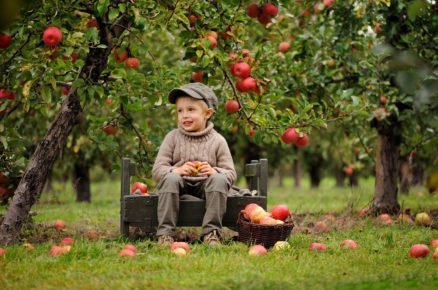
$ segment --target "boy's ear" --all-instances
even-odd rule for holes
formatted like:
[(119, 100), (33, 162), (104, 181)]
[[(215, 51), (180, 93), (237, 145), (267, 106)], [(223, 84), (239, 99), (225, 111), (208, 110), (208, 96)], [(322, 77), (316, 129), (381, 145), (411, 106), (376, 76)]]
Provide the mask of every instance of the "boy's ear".
[(212, 108), (208, 108), (206, 111), (206, 117), (209, 118), (214, 114), (214, 110)]

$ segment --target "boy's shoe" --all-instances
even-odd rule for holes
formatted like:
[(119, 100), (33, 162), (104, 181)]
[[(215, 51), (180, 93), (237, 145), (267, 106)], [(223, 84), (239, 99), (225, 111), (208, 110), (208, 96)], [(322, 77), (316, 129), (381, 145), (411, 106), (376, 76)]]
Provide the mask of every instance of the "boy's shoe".
[(219, 235), (217, 234), (217, 230), (214, 230), (208, 234), (204, 236), (203, 241), (204, 243), (210, 247), (215, 247), (220, 245), (221, 243)]
[(165, 235), (163, 235), (158, 237), (158, 245), (165, 246), (169, 246), (174, 242), (174, 238), (171, 236)]

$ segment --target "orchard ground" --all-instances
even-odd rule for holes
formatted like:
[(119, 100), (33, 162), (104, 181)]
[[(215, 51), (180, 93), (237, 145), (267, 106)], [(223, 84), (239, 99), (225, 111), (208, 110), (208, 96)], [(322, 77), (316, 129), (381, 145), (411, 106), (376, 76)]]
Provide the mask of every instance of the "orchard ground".
[[(410, 245), (421, 243), (425, 245), (438, 238), (437, 221), (438, 197), (429, 195), (423, 187), (412, 188), (410, 195), (400, 195), (399, 200), (402, 207), (411, 209), (412, 214), (423, 211), (433, 214), (433, 227), (424, 227), (395, 223), (390, 226), (381, 225), (372, 217), (359, 218), (356, 213), (368, 204), (372, 197), (374, 183), (373, 179), (360, 180), (359, 188), (335, 188), (333, 180), (324, 179), (319, 189), (311, 189), (305, 179), (301, 189), (294, 189), (292, 179), (285, 179), (283, 188), (278, 186), (276, 180), (271, 180), (268, 201), (268, 211), (274, 204), (286, 203), (294, 213), (296, 225), (288, 241), (292, 247), (279, 251), (270, 250), (265, 256), (248, 256), (248, 245), (230, 241), (216, 250), (196, 242), (191, 245), (192, 249), (188, 255), (180, 257), (148, 240), (142, 239), (127, 240), (119, 237), (119, 182), (111, 181), (92, 184), (92, 204), (77, 203), (70, 184), (55, 183), (53, 192), (43, 194), (39, 202), (33, 209), (34, 226), (29, 225), (23, 230), (25, 239), (22, 244), (6, 248), (6, 255), (0, 257), (0, 283), (3, 289), (146, 289), (363, 289), (438, 289), (438, 262), (432, 259), (432, 253), (424, 259), (414, 259), (409, 256)], [(74, 241), (70, 252), (57, 257), (49, 256), (50, 248), (60, 242), (64, 237), (73, 237)], [(120, 257), (118, 253), (128, 243), (134, 244), (139, 251), (135, 257)], [(344, 239), (352, 239), (358, 242), (358, 248), (354, 250), (341, 249), (340, 244)], [(313, 241), (327, 244), (327, 250), (323, 252), (309, 252), (309, 246)], [(63, 219), (67, 225), (59, 232), (52, 227), (55, 219)], [(328, 226), (328, 232), (316, 231), (314, 225), (319, 221), (324, 221)], [(30, 251), (22, 245), (26, 242), (33, 243), (34, 250)], [(183, 229), (193, 236), (200, 229)], [(1, 206), (0, 213), (4, 213), (6, 208)], [(234, 233), (229, 231), (226, 235), (230, 236)]]

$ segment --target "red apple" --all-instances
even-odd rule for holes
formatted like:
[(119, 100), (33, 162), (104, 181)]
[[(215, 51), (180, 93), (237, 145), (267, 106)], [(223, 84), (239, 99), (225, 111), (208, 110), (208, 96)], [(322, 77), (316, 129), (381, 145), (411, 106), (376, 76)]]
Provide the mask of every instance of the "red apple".
[(215, 31), (210, 31), (205, 35), (209, 36), (207, 35), (211, 36), (217, 40), (218, 36), (218, 33)]
[(268, 16), (271, 17), (275, 17), (278, 13), (278, 9), (274, 4), (269, 2), (270, 3), (266, 3), (263, 7), (263, 13)]
[(438, 248), (438, 239), (434, 239), (430, 242), (430, 246), (433, 248)]
[(327, 248), (325, 244), (321, 243), (320, 243), (315, 242), (310, 244), (309, 249), (311, 251), (325, 251)]
[(272, 218), (284, 221), (289, 217), (290, 213), (290, 211), (287, 205), (285, 204), (280, 204), (278, 205), (274, 205), (271, 211), (272, 215)]
[(5, 89), (0, 89), (0, 99), (5, 98), (10, 100), (14, 100), (15, 98), (15, 94), (13, 92), (9, 92)]
[(133, 186), (132, 187), (132, 193), (133, 193), (137, 190), (139, 190), (142, 195), (147, 195), (148, 193), (148, 188), (146, 184), (141, 182), (134, 182)]
[(98, 23), (96, 19), (97, 18), (92, 17), (94, 18), (89, 18), (87, 21), (86, 27), (89, 28), (98, 27)]
[(257, 84), (255, 79), (251, 77), (247, 77), (241, 81), (240, 87), (242, 92), (255, 92), (257, 88)]
[(123, 249), (119, 252), (119, 256), (124, 257), (133, 257), (137, 254), (136, 253), (129, 249), (125, 249), (127, 248)]
[(124, 249), (127, 249), (135, 253), (137, 253), (137, 249), (134, 245), (130, 244), (126, 244), (128, 245), (125, 245)]
[(106, 125), (103, 128), (104, 133), (109, 136), (111, 135), (114, 136), (117, 134), (118, 130), (117, 126), (114, 125), (110, 123)]
[(380, 214), (378, 217), (378, 221), (383, 224), (388, 225), (392, 224), (393, 222), (392, 217), (388, 214)]
[(78, 54), (76, 53), (72, 53), (71, 56), (71, 61), (74, 62), (78, 59)]
[(334, 1), (335, 0), (323, 0), (323, 4), (328, 8), (333, 5)]
[(70, 252), (71, 248), (71, 246), (67, 245), (66, 246), (62, 246), (61, 249), (61, 254), (64, 254)]
[(239, 111), (240, 106), (238, 102), (239, 101), (233, 100), (228, 100), (225, 104), (225, 109), (227, 113), (235, 113)]
[(200, 70), (202, 71), (197, 72), (193, 72), (192, 75), (193, 80), (196, 82), (202, 82), (203, 77), (204, 73), (204, 71)]
[(322, 221), (319, 221), (315, 223), (314, 227), (315, 231), (319, 233), (328, 232), (329, 228), (327, 224), (326, 223)]
[(61, 242), (60, 245), (64, 245), (68, 246), (73, 244), (74, 240), (74, 239), (70, 237), (68, 237), (64, 238)]
[(285, 52), (287, 52), (290, 47), (290, 43), (288, 42), (284, 42), (286, 41), (282, 42), (279, 45), (279, 50), (284, 53)]
[(254, 129), (250, 129), (249, 132), (249, 137), (252, 138), (257, 131)]
[(438, 248), (435, 248), (434, 255), (433, 253), (433, 258), (434, 260), (438, 260)]
[(206, 38), (210, 43), (210, 46), (208, 46), (212, 49), (216, 47), (217, 45), (217, 38), (215, 38), (215, 37), (211, 35), (207, 35)]
[(50, 27), (46, 29), (43, 34), (43, 40), (47, 47), (53, 47), (57, 45), (62, 39), (62, 34), (61, 30), (56, 27)]
[(271, 19), (265, 14), (264, 13), (260, 13), (257, 18), (258, 18), (259, 23), (261, 23), (263, 25), (268, 25), (266, 24), (271, 23)]
[(284, 143), (289, 144), (296, 143), (299, 137), (299, 135), (294, 128), (289, 128), (284, 131), (285, 132), (281, 135), (281, 139)]
[(249, 255), (260, 255), (267, 254), (268, 251), (267, 250), (263, 245), (253, 245), (249, 250)]
[(132, 58), (127, 58), (125, 62), (126, 67), (130, 68), (134, 68), (137, 69), (139, 65), (139, 60), (137, 58), (131, 57)]
[(345, 174), (345, 175), (350, 176), (353, 174), (353, 168), (350, 166), (345, 166), (343, 169), (343, 170)]
[(250, 218), (250, 216), (252, 212), (255, 208), (259, 207), (259, 205), (255, 203), (251, 203), (247, 205), (246, 205), (244, 210), (243, 213), (245, 219), (249, 220)]
[(0, 34), (0, 48), (8, 48), (10, 46), (12, 38), (11, 37), (9, 34)]
[(303, 134), (299, 136), (297, 141), (295, 143), (296, 146), (299, 147), (305, 147), (308, 143), (309, 140), (308, 135), (303, 133)]
[(69, 92), (69, 88), (68, 88), (64, 86), (62, 86), (62, 95), (68, 95)]
[(121, 54), (118, 53), (118, 49), (120, 48), (115, 48), (113, 52), (116, 62), (121, 63), (119, 62), (124, 62), (128, 57), (128, 53), (125, 49)]
[(247, 6), (247, 15), (252, 18), (257, 18), (259, 16), (260, 12), (260, 8), (257, 3), (252, 3)]
[(426, 213), (424, 212), (420, 213), (418, 213), (415, 218), (415, 223), (418, 225), (426, 226), (430, 226), (432, 223), (431, 217)]
[(6, 250), (2, 248), (0, 248), (0, 256), (2, 256), (6, 254)]
[(342, 247), (352, 249), (356, 249), (357, 247), (357, 243), (353, 240), (348, 239), (343, 241), (342, 241), (340, 245)]
[(54, 227), (58, 230), (60, 230), (64, 228), (65, 226), (65, 222), (63, 220), (57, 219), (59, 220), (55, 220), (54, 225)]
[(59, 246), (54, 246), (50, 249), (49, 254), (51, 256), (61, 255), (63, 252), (62, 248)]
[(194, 15), (190, 15), (188, 18), (189, 22), (193, 24), (194, 23), (196, 22), (198, 18), (196, 18), (198, 17)]
[(426, 257), (429, 253), (430, 251), (428, 247), (426, 245), (422, 244), (414, 244), (410, 249), (410, 256), (413, 258), (422, 258)]
[(171, 243), (170, 247), (171, 251), (175, 251), (173, 250), (180, 248), (184, 249), (187, 253), (188, 252), (192, 249), (190, 249), (190, 245), (188, 243), (184, 242), (174, 242), (172, 243)]
[(239, 62), (233, 65), (231, 73), (237, 77), (238, 77), (243, 79), (249, 77), (251, 73), (251, 67), (245, 62)]

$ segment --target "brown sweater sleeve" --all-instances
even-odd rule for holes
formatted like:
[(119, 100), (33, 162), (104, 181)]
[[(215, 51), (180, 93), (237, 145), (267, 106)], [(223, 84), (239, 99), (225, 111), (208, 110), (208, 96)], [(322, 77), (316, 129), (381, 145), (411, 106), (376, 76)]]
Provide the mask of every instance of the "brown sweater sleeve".
[(174, 130), (166, 135), (159, 149), (152, 171), (152, 176), (154, 180), (158, 183), (162, 178), (174, 168), (172, 162), (173, 157), (173, 153), (175, 149), (176, 144), (175, 135), (176, 131)]

